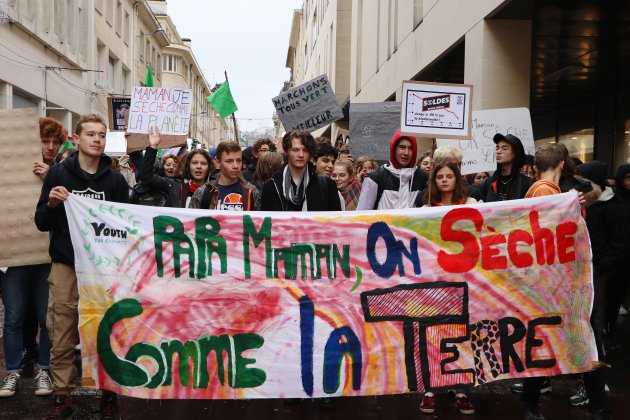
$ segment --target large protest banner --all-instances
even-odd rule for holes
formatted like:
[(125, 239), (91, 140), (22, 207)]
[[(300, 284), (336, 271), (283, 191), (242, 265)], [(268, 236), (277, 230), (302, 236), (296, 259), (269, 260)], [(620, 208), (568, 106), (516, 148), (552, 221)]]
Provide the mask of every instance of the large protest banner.
[(8, 267), (35, 264), (50, 263), (48, 250), (49, 240), (48, 234), (37, 231), (34, 221), (35, 208), (40, 195), (43, 181), (32, 172), (35, 161), (42, 162), (42, 155), (37, 110), (33, 109), (0, 110), (0, 169), (3, 174), (0, 178), (0, 267)]
[(311, 132), (328, 125), (335, 121), (343, 118), (343, 113), (338, 103), (326, 73), (325, 73), (294, 88), (283, 92), (272, 100), (278, 116), (287, 131), (295, 129), (304, 129)]
[(500, 379), (578, 373), (595, 368), (597, 355), (589, 318), (593, 296), (589, 239), (575, 192), (542, 198), (465, 206), (423, 208), (382, 212), (296, 213), (238, 213), (125, 205), (71, 196), (66, 203), (75, 255), (80, 297), (80, 324), (84, 381), (122, 394), (146, 398), (278, 398), (394, 394), (467, 384), (476, 385)]
[(462, 175), (480, 172), (488, 172), (496, 170), (495, 152), (496, 146), (492, 140), (496, 133), (516, 135), (523, 144), (526, 154), (534, 154), (535, 150), (534, 139), (530, 114), (528, 108), (507, 108), (503, 109), (497, 109), (477, 111), (472, 111), (472, 140), (437, 139), (437, 146), (451, 145), (461, 149), (463, 153), (462, 168)]

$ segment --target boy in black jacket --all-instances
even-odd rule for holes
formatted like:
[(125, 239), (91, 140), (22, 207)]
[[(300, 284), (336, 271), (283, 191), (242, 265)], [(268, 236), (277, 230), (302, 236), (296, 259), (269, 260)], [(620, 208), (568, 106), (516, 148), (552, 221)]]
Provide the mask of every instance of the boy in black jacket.
[(525, 159), (525, 153), (524, 148), (519, 138), (510, 134), (505, 135), (498, 133), (492, 138), (496, 146), (496, 154), (497, 170), (491, 177), (483, 180), (479, 187), (481, 198), (484, 202), (492, 202), (519, 199), (523, 199), (534, 181), (519, 172), (524, 163)]
[(316, 155), (316, 143), (311, 134), (305, 130), (294, 130), (284, 135), (282, 144), (289, 161), (265, 183), (263, 187), (261, 206), (261, 211), (341, 211), (341, 204), (335, 182), (331, 179), (316, 173), (314, 165), (309, 162), (310, 158)]
[[(128, 202), (129, 188), (123, 176), (112, 169), (110, 158), (104, 154), (107, 128), (105, 122), (101, 117), (91, 114), (82, 116), (77, 124), (74, 136), (78, 141), (78, 152), (72, 154), (60, 164), (50, 168), (46, 176), (35, 215), (35, 221), (39, 231), (51, 231), (50, 250), (52, 265), (49, 280), (49, 308), (47, 316), (48, 331), (52, 345), (50, 365), (55, 403), (51, 418), (64, 418), (72, 415), (72, 404), (69, 393), (74, 386), (77, 373), (74, 364), (74, 350), (79, 343), (78, 324), (78, 288), (76, 274), (74, 268), (74, 253), (69, 231), (68, 222), (63, 203), (71, 193), (107, 201)], [(110, 410), (115, 402), (115, 393), (104, 393), (101, 405), (102, 410)]]

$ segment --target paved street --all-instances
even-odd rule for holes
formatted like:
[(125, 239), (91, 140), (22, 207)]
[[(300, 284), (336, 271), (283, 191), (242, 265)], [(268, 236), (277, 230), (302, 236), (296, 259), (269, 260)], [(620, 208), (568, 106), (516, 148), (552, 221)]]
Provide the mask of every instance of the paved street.
[[(221, 401), (217, 400), (189, 401), (163, 401), (119, 398), (119, 415), (124, 419), (189, 419), (207, 417), (222, 419), (320, 419), (324, 420), (343, 419), (407, 419), (411, 418), (430, 419), (516, 419), (520, 418), (520, 396), (511, 393), (509, 387), (512, 381), (503, 381), (475, 389), (471, 396), (478, 412), (473, 416), (461, 416), (448, 395), (438, 395), (438, 407), (435, 415), (421, 415), (417, 409), (420, 399), (417, 395), (403, 395), (372, 397), (339, 398), (337, 407), (328, 411), (322, 410), (318, 401), (306, 400), (294, 405), (286, 405), (280, 400)], [(630, 318), (622, 317), (619, 332), (622, 348), (611, 355), (610, 361), (611, 367), (608, 384), (610, 388), (609, 400), (616, 419), (625, 418), (630, 390), (630, 358), (627, 351), (630, 347)], [(53, 406), (51, 399), (34, 397), (34, 376), (32, 367), (27, 367), (17, 395), (12, 398), (0, 400), (0, 419), (39, 419)], [(563, 377), (552, 380), (553, 393), (543, 396), (543, 410), (548, 419), (565, 419), (580, 420), (591, 418), (585, 409), (570, 407), (567, 400), (576, 385), (576, 378)], [(75, 419), (97, 419), (98, 399), (94, 390), (79, 389), (75, 398)], [(2, 353), (2, 366), (0, 372), (4, 377), (4, 357)]]

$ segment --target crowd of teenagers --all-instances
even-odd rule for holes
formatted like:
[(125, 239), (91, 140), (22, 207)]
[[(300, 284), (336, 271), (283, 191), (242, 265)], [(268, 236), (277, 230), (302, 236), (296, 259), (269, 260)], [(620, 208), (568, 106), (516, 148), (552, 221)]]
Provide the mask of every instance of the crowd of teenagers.
[[(533, 156), (527, 156), (520, 140), (512, 135), (495, 134), (497, 171), (461, 176), (462, 151), (448, 146), (418, 155), (417, 138), (394, 133), (389, 146), (389, 161), (380, 165), (368, 155), (353, 159), (347, 150), (337, 151), (326, 138), (315, 139), (307, 130), (289, 131), (278, 144), (270, 139), (261, 139), (243, 151), (238, 143), (225, 141), (210, 150), (181, 148), (178, 153), (160, 155), (161, 135), (154, 127), (148, 133), (149, 145), (143, 153), (116, 159), (105, 156), (106, 122), (98, 115), (83, 115), (70, 138), (61, 123), (51, 118), (40, 118), (42, 160), (33, 163), (33, 172), (42, 182), (41, 195), (35, 211), (35, 223), (40, 230), (50, 232), (50, 256), (53, 263), (2, 269), (1, 290), (5, 310), (3, 343), (7, 375), (1, 384), (0, 397), (12, 397), (18, 389), (23, 367), (36, 361), (36, 396), (54, 395), (54, 406), (48, 418), (66, 418), (73, 412), (71, 393), (76, 381), (75, 350), (79, 344), (78, 323), (78, 293), (73, 251), (64, 204), (70, 193), (89, 191), (93, 196), (109, 201), (157, 206), (236, 211), (345, 211), (398, 209), (429, 206), (446, 206), (537, 197), (576, 190), (590, 236), (593, 256), (594, 303), (591, 320), (600, 361), (605, 361), (609, 352), (618, 350), (615, 335), (618, 315), (626, 313), (627, 278), (623, 270), (623, 260), (629, 256), (630, 230), (630, 164), (619, 167), (614, 178), (607, 179), (607, 165), (599, 160), (583, 163), (571, 158), (565, 146), (555, 143), (539, 147)], [(580, 386), (569, 402), (573, 405), (587, 405), (595, 418), (609, 418), (605, 366), (582, 375)], [(528, 378), (513, 387), (514, 392), (522, 392), (523, 418), (542, 419), (538, 396), (551, 390), (550, 378)], [(454, 402), (462, 414), (475, 414), (475, 408), (463, 386), (451, 390)], [(102, 392), (100, 418), (114, 418), (117, 409), (115, 393)], [(431, 414), (437, 410), (435, 394), (425, 392), (418, 407), (421, 413)]]

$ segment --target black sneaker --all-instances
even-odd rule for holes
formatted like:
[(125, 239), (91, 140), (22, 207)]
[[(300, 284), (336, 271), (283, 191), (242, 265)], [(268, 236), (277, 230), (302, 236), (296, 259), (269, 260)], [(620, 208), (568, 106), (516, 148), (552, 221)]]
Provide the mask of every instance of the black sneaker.
[[(552, 388), (551, 383), (549, 378), (546, 378), (541, 385), (540, 392), (540, 394), (546, 394), (551, 392)], [(512, 385), (511, 388), (512, 392), (515, 393), (519, 394), (523, 392), (523, 390), (524, 386), (522, 382)]]
[(101, 398), (100, 407), (100, 419), (106, 420), (117, 419), (119, 418), (118, 413), (117, 396), (114, 392), (104, 391)]
[(72, 417), (73, 413), (72, 402), (71, 398), (68, 396), (63, 396), (59, 395), (54, 397), (55, 405), (53, 409), (46, 419), (51, 420), (64, 420)]

